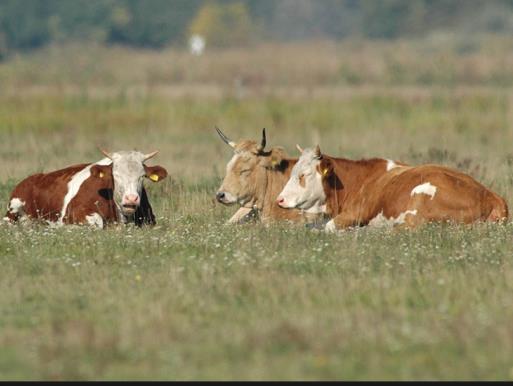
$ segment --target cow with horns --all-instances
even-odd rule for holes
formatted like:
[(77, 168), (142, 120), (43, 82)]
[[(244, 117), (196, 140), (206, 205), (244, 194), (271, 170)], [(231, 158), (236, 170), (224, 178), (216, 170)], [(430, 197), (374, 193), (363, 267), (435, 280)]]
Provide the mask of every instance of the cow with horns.
[(277, 204), (284, 208), (300, 208), (325, 213), (332, 218), (326, 225), (325, 230), (332, 231), (354, 226), (375, 225), (402, 225), (411, 228), (429, 222), (471, 223), (481, 221), (505, 221), (508, 216), (508, 208), (504, 199), (464, 173), (443, 166), (430, 164), (417, 166), (411, 166), (385, 159), (372, 159), (355, 161), (342, 158), (336, 158), (323, 155), (318, 145), (315, 149), (299, 149), (302, 154), (292, 171), (290, 179), (277, 199)]
[(55, 225), (70, 224), (90, 224), (102, 228), (108, 223), (127, 223), (132, 222), (139, 226), (146, 224), (155, 225), (155, 218), (143, 184), (144, 176), (154, 182), (160, 181), (167, 176), (167, 172), (162, 166), (148, 166), (143, 163), (155, 156), (159, 151), (146, 154), (136, 151), (122, 151), (110, 153), (101, 149), (106, 158), (91, 164), (78, 164), (56, 171), (31, 175), (19, 183), (12, 192), (4, 220), (11, 222), (29, 219), (39, 219)]
[(233, 149), (234, 153), (226, 168), (226, 174), (216, 196), (217, 201), (225, 205), (239, 204), (240, 208), (230, 219), (228, 223), (242, 223), (252, 219), (257, 218), (264, 222), (279, 220), (286, 220), (296, 222), (300, 222), (316, 220), (317, 216), (310, 216), (299, 210), (286, 210), (278, 206), (276, 202), (277, 195), (283, 188), (289, 178), (292, 168), (298, 159), (288, 158), (282, 147), (274, 147), (266, 151), (266, 140), (265, 127), (262, 132), (262, 138), (260, 143), (250, 140), (244, 140), (237, 142), (230, 140), (220, 129), (216, 127), (217, 132), (223, 141)]

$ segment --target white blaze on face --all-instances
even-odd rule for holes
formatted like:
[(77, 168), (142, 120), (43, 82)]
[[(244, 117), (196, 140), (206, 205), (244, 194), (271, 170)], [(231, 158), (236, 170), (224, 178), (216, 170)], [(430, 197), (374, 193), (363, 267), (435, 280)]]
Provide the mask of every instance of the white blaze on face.
[(437, 187), (428, 182), (423, 184), (419, 185), (412, 189), (411, 193), (411, 197), (412, 196), (416, 194), (425, 194), (431, 196), (431, 200), (433, 199), (436, 193)]
[[(228, 204), (235, 204), (237, 201), (237, 197), (227, 190), (223, 189), (225, 185), (224, 181), (220, 190), (224, 193), (223, 200), (222, 198), (223, 203)], [(226, 167), (226, 176), (231, 176), (231, 175), (236, 172), (233, 170), (237, 162), (240, 157), (240, 153), (235, 153), (231, 159), (228, 163)]]
[(135, 211), (135, 207), (139, 206), (143, 185), (143, 180), (146, 173), (143, 164), (145, 156), (143, 153), (135, 151), (121, 151), (112, 153), (112, 171), (114, 182), (114, 200), (124, 213), (130, 214)]
[(305, 149), (298, 161), (292, 169), (290, 178), (286, 185), (278, 197), (278, 204), (284, 208), (297, 208), (302, 209), (309, 213), (320, 213), (325, 211), (326, 207), (325, 203), (326, 199), (322, 183), (322, 177), (317, 168), (320, 162), (315, 153), (314, 149)]

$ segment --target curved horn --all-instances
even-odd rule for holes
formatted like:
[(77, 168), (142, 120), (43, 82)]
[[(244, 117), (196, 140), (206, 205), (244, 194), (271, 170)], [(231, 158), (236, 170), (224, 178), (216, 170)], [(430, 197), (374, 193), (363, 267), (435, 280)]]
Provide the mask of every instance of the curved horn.
[(227, 137), (226, 136), (216, 125), (215, 128), (217, 132), (223, 141), (230, 146), (230, 147), (235, 148), (236, 143), (232, 141)]
[(301, 154), (303, 153), (304, 149), (301, 148), (299, 144), (296, 144), (296, 147)]
[(155, 151), (144, 155), (144, 157), (143, 162), (153, 157), (158, 153), (159, 153), (159, 150), (157, 150)]
[(99, 146), (97, 146), (99, 150), (100, 150), (103, 155), (104, 155), (108, 158), (112, 160), (112, 154), (111, 154)]
[(266, 137), (265, 128), (263, 128), (262, 134), (262, 138), (261, 143), (259, 147), (259, 151), (263, 151), (266, 145)]
[(316, 158), (320, 159), (322, 158), (322, 154), (320, 148), (320, 147), (321, 146), (317, 145), (314, 151), (314, 153), (316, 157)]

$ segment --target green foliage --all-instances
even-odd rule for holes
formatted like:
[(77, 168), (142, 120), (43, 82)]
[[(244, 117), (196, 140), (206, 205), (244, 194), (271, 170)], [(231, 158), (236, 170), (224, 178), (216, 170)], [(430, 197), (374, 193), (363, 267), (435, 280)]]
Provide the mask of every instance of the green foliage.
[(208, 34), (211, 44), (220, 46), (245, 44), (251, 37), (274, 40), (303, 39), (326, 37), (337, 39), (353, 36), (361, 36), (373, 38), (394, 38), (427, 35), (436, 31), (451, 31), (464, 35), (469, 32), (487, 32), (509, 34), (513, 31), (513, 2), (505, 0), (278, 0), (174, 0), (0, 0), (0, 58), (8, 50), (26, 50), (65, 40), (88, 40), (144, 47), (158, 48), (171, 44), (183, 44), (191, 31)]

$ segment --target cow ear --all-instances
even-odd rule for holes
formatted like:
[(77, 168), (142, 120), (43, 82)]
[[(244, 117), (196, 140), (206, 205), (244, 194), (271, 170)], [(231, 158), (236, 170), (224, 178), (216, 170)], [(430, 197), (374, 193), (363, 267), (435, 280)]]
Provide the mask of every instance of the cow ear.
[(322, 158), (319, 164), (318, 168), (319, 172), (323, 178), (325, 178), (329, 176), (333, 173), (333, 167), (332, 163), (330, 159)]
[(264, 165), (266, 168), (275, 169), (279, 169), (283, 167), (283, 163), (285, 159), (285, 155), (284, 151), (280, 148), (274, 148), (270, 151), (270, 155), (267, 157), (265, 157)]
[(148, 166), (144, 165), (147, 179), (148, 178), (154, 182), (158, 182), (162, 180), (167, 177), (168, 173), (167, 173), (166, 169), (160, 166)]
[(279, 168), (283, 160), (283, 159), (281, 156), (281, 154), (277, 154), (273, 153), (270, 158), (270, 164), (271, 168), (276, 169), (274, 168)]
[(111, 169), (112, 171), (111, 165), (96, 165), (96, 164), (92, 166), (91, 167), (90, 171), (92, 176), (98, 178), (105, 178), (111, 176)]

